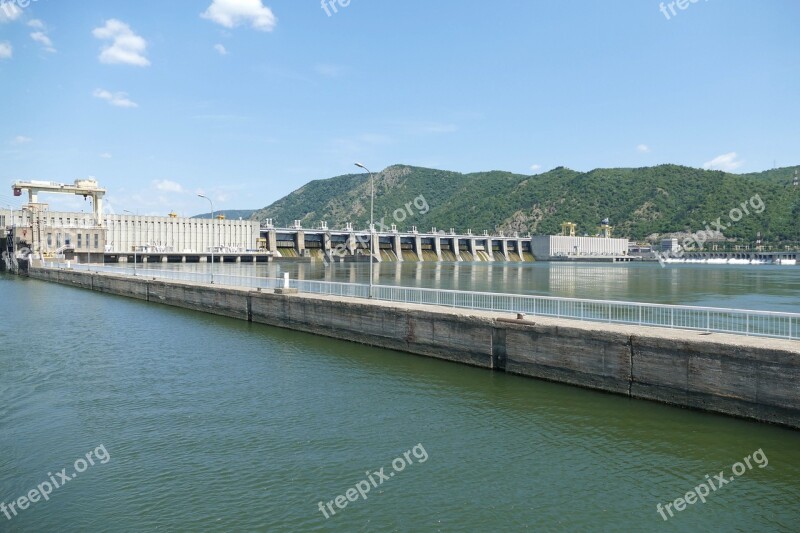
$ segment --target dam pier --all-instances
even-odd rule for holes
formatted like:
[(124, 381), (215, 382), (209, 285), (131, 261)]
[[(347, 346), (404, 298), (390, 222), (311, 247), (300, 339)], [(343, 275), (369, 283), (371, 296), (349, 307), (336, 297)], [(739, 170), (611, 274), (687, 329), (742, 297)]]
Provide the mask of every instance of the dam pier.
[(689, 408), (730, 415), (800, 429), (800, 314), (497, 294), (387, 286), (375, 286), (375, 298), (367, 298), (367, 285), (216, 275), (211, 285), (207, 274), (150, 269), (134, 277), (116, 268), (90, 265), (68, 268), (61, 264), (33, 265), (27, 270), (30, 278), (173, 306), (435, 358)]

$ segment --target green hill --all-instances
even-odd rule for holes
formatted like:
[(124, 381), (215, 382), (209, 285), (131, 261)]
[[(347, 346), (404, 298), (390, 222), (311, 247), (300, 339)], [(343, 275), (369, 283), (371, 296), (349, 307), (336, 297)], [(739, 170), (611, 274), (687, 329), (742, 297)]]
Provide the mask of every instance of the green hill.
[[(755, 174), (733, 174), (672, 165), (642, 168), (598, 169), (583, 173), (560, 167), (543, 174), (529, 176), (497, 171), (466, 174), (400, 165), (395, 165), (375, 175), (375, 218), (388, 226), (395, 222), (401, 230), (415, 225), (427, 232), (433, 225), (438, 229), (480, 232), (497, 230), (539, 234), (559, 234), (562, 221), (577, 222), (579, 234), (595, 234), (602, 218), (610, 218), (616, 236), (640, 240), (675, 232), (693, 232), (704, 229), (719, 218), (726, 225), (725, 236), (750, 242), (760, 231), (764, 240), (771, 243), (800, 242), (800, 189), (791, 186), (796, 167), (777, 169)], [(305, 227), (313, 227), (323, 220), (332, 228), (343, 227), (346, 222), (353, 222), (357, 228), (366, 228), (369, 218), (369, 180), (365, 172), (313, 181), (282, 199), (254, 213), (252, 218), (260, 220), (271, 218), (277, 226), (286, 226), (299, 219)], [(735, 223), (730, 222), (730, 212), (745, 203), (750, 214)], [(763, 208), (755, 201), (756, 210), (748, 202), (756, 195), (763, 200)]]

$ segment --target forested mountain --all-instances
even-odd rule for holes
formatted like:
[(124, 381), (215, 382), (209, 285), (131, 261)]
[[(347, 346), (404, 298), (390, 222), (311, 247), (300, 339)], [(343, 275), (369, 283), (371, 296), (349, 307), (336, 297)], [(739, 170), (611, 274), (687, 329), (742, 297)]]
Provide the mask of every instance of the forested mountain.
[[(496, 230), (540, 234), (558, 234), (563, 221), (578, 223), (578, 233), (594, 235), (601, 220), (609, 217), (616, 236), (642, 240), (676, 232), (696, 232), (718, 220), (726, 226), (724, 236), (750, 242), (760, 233), (766, 242), (800, 242), (800, 188), (791, 185), (797, 166), (752, 174), (736, 174), (672, 165), (642, 168), (598, 169), (583, 173), (560, 167), (539, 175), (528, 176), (496, 171), (465, 174), (396, 164), (375, 175), (375, 218), (387, 226), (396, 222), (401, 230), (415, 225), (427, 232), (434, 226), (438, 229), (479, 232)], [(343, 227), (346, 222), (353, 222), (357, 228), (366, 228), (369, 218), (370, 191), (368, 174), (360, 173), (311, 182), (275, 203), (253, 213), (253, 219), (272, 218), (277, 226), (287, 226), (300, 219), (305, 227), (314, 227), (324, 219), (331, 228)], [(737, 222), (731, 222), (731, 211), (744, 203), (748, 212)]]

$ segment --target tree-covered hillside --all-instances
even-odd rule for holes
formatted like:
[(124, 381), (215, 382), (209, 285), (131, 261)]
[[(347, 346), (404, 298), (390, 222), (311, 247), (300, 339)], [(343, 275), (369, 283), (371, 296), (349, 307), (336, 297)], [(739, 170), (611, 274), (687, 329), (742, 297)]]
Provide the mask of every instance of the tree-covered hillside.
[[(482, 231), (514, 231), (547, 234), (559, 233), (563, 221), (577, 222), (579, 234), (595, 234), (601, 220), (608, 217), (615, 228), (615, 235), (639, 240), (675, 232), (695, 232), (719, 222), (726, 226), (725, 237), (753, 241), (759, 232), (767, 243), (800, 242), (800, 190), (791, 184), (796, 167), (777, 169), (755, 174), (740, 175), (672, 165), (631, 169), (599, 169), (583, 173), (560, 167), (540, 175), (528, 176), (497, 171), (463, 174), (438, 170), (397, 165), (375, 175), (375, 220), (382, 220), (386, 226), (396, 222), (401, 230), (415, 225), (426, 231), (431, 228)], [(275, 203), (254, 213), (253, 218), (260, 220), (271, 218), (277, 226), (286, 226), (299, 219), (307, 227), (313, 227), (325, 219), (330, 227), (340, 227), (351, 221), (359, 228), (365, 228), (369, 218), (369, 176), (361, 173), (314, 181)], [(737, 219), (736, 208), (749, 211), (737, 222), (730, 221), (731, 214)]]

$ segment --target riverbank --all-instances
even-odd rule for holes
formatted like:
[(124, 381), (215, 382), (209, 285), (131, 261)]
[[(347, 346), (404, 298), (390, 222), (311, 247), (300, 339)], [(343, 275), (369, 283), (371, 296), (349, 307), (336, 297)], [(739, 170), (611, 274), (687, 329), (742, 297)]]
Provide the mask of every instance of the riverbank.
[(270, 325), (522, 375), (555, 381), (627, 396), (800, 428), (800, 356), (800, 347), (796, 341), (718, 334), (708, 335), (690, 331), (605, 324), (536, 317), (521, 320), (507, 314), (304, 294), (288, 294), (176, 281), (157, 281), (110, 274), (36, 268), (29, 269), (32, 278)]

